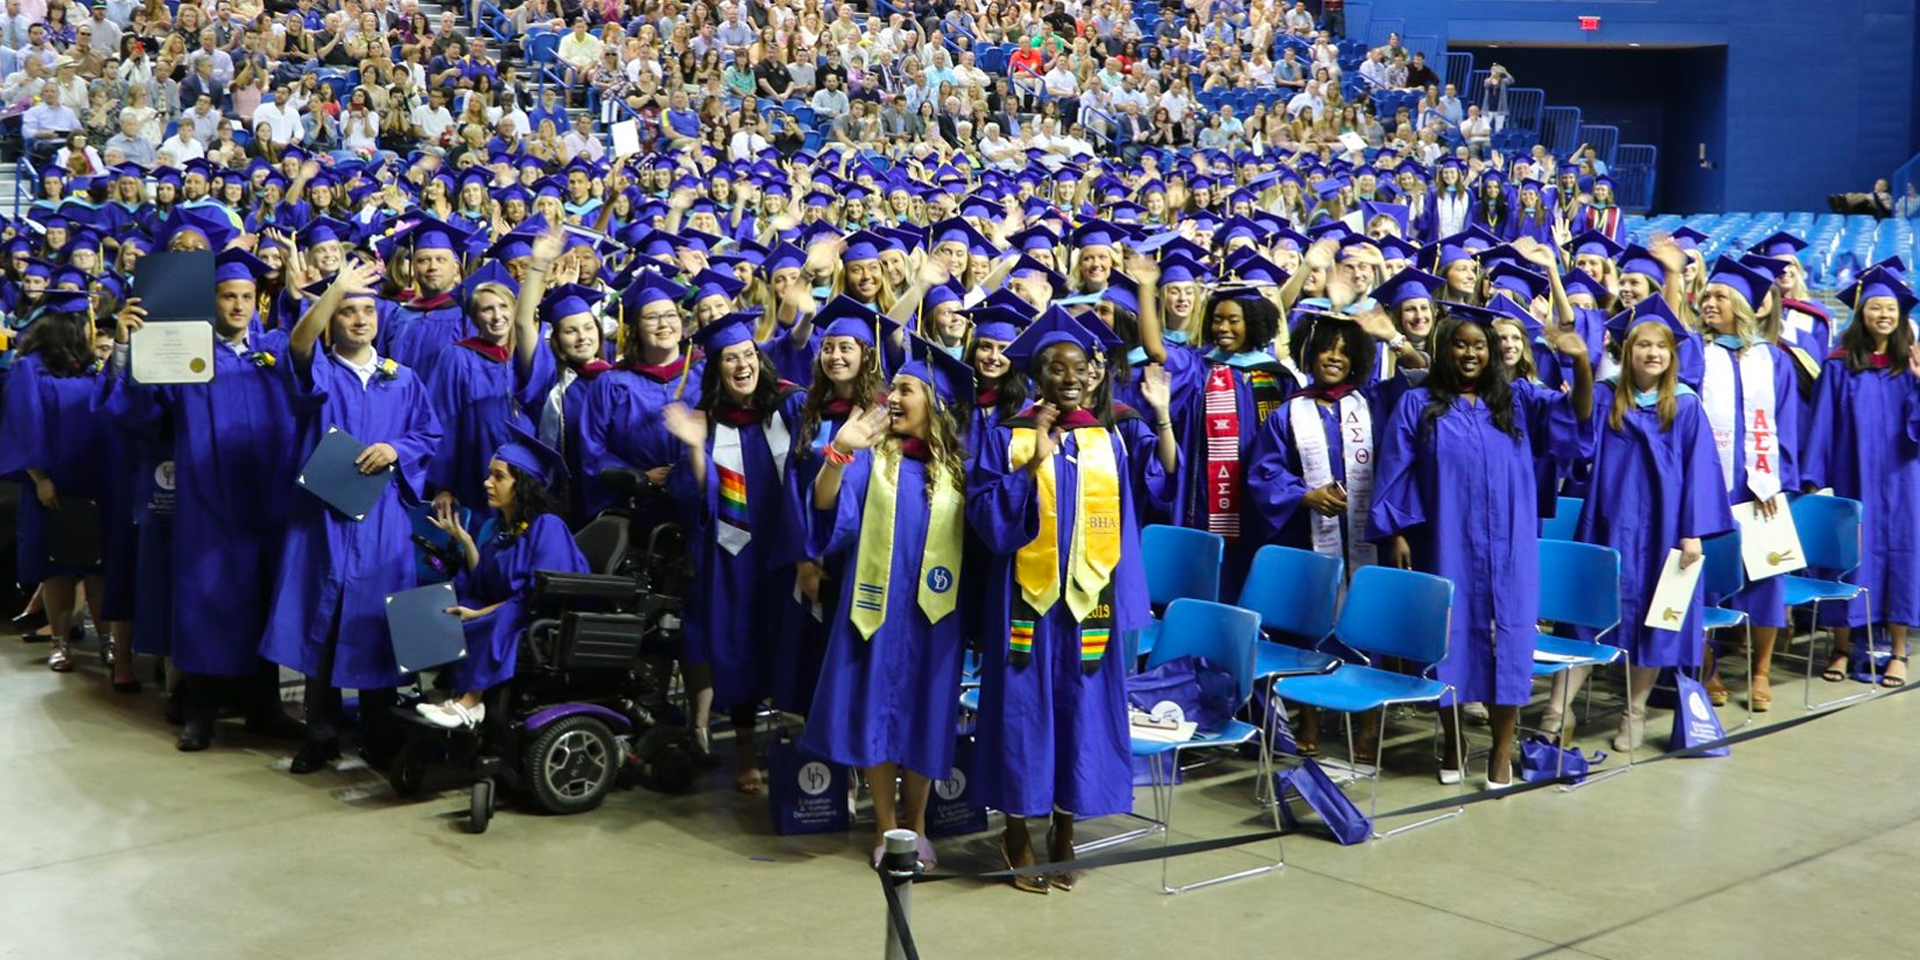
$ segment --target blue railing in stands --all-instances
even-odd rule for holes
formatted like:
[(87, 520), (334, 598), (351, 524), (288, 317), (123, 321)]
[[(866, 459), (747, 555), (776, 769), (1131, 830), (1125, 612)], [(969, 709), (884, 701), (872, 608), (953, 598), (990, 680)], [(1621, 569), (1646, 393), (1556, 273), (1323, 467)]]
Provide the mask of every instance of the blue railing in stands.
[(1593, 148), (1598, 158), (1610, 167), (1614, 164), (1619, 138), (1619, 130), (1616, 126), (1595, 124), (1583, 124), (1580, 129), (1581, 142)]
[(1916, 154), (1893, 172), (1889, 179), (1891, 192), (1895, 199), (1896, 211), (1907, 218), (1920, 218), (1920, 154)]
[(1473, 72), (1473, 57), (1472, 53), (1456, 52), (1448, 52), (1446, 56), (1443, 82), (1454, 85), (1462, 98), (1469, 98), (1468, 82)]
[(504, 44), (512, 34), (512, 24), (510, 18), (501, 8), (490, 2), (482, 2), (478, 8), (478, 29), (494, 42)]
[(37, 175), (32, 165), (24, 155), (15, 164), (15, 180), (12, 201), (12, 215), (15, 220), (22, 217), (25, 209), (31, 205), (33, 198), (33, 191), (37, 182)]
[(1557, 156), (1563, 157), (1570, 153), (1578, 144), (1582, 122), (1582, 113), (1579, 107), (1556, 106), (1547, 108), (1544, 113), (1541, 142)]
[(1614, 154), (1614, 159), (1610, 162), (1611, 176), (1615, 183), (1616, 201), (1621, 207), (1630, 211), (1645, 211), (1651, 207), (1655, 193), (1658, 154), (1656, 146), (1641, 144), (1620, 144)]

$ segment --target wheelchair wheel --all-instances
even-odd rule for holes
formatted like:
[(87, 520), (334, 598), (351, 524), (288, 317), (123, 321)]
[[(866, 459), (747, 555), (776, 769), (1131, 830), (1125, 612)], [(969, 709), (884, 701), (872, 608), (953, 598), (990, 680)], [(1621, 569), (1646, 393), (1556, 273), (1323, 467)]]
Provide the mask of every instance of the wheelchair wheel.
[(494, 783), (488, 779), (479, 779), (472, 784), (470, 795), (469, 824), (471, 832), (482, 835), (487, 831), (494, 809)]
[(388, 781), (395, 794), (402, 797), (408, 797), (418, 794), (424, 785), (426, 773), (426, 760), (420, 747), (411, 741), (402, 746), (391, 762), (388, 771)]
[(597, 808), (611, 789), (621, 761), (620, 747), (606, 724), (593, 716), (575, 715), (563, 718), (542, 730), (528, 749), (525, 758), (525, 770), (537, 804), (545, 811), (557, 814), (579, 813)]

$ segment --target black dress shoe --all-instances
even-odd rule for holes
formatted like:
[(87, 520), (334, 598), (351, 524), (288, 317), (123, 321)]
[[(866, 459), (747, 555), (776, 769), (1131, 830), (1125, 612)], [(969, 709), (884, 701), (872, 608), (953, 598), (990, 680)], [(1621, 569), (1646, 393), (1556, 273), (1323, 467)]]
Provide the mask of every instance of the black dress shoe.
[(248, 717), (243, 728), (248, 734), (270, 739), (285, 740), (302, 740), (306, 738), (306, 725), (275, 709), (272, 713), (264, 713)]
[(164, 714), (164, 719), (168, 724), (176, 726), (182, 725), (186, 721), (184, 700), (180, 692), (176, 691), (167, 698)]
[(191, 718), (184, 724), (176, 744), (176, 749), (181, 752), (195, 752), (207, 750), (212, 743), (214, 726), (212, 722), (201, 718)]
[(139, 678), (125, 681), (112, 681), (112, 687), (115, 692), (129, 695), (138, 694), (143, 691), (143, 685)]
[(13, 628), (24, 632), (30, 632), (47, 625), (48, 621), (44, 610), (31, 612), (24, 612), (11, 619)]
[(341, 754), (336, 742), (308, 742), (295, 754), (290, 767), (290, 772), (297, 775), (307, 774), (326, 768), (330, 762), (339, 758)]

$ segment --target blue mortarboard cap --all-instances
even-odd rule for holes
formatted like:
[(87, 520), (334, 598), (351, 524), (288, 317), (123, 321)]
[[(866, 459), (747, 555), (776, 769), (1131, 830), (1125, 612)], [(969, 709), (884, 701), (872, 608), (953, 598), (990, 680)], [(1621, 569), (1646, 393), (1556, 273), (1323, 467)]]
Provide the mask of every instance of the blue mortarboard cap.
[(950, 277), (946, 280), (932, 286), (927, 291), (922, 302), (923, 312), (941, 304), (963, 302), (967, 289), (957, 280)]
[(551, 486), (568, 474), (561, 454), (538, 439), (519, 418), (508, 421), (509, 438), (496, 449), (493, 458), (511, 465), (530, 475), (538, 478), (544, 485)]
[(463, 280), (458, 289), (458, 296), (461, 301), (470, 303), (472, 297), (479, 287), (488, 284), (501, 284), (518, 296), (519, 286), (499, 261), (489, 260), (471, 273)]
[(799, 269), (805, 264), (806, 253), (798, 247), (782, 240), (771, 248), (761, 266), (761, 270), (768, 275), (782, 269)]
[(1489, 279), (1493, 290), (1509, 292), (1530, 303), (1534, 298), (1546, 295), (1550, 289), (1550, 282), (1547, 277), (1533, 270), (1510, 261), (1502, 260), (1495, 264), (1489, 272)]
[(352, 229), (348, 224), (329, 217), (321, 217), (313, 220), (300, 229), (296, 241), (303, 248), (310, 248), (319, 244), (329, 242), (351, 243)]
[(1124, 236), (1113, 225), (1098, 219), (1090, 219), (1074, 229), (1069, 235), (1070, 244), (1077, 248), (1100, 246), (1111, 247), (1117, 244)]
[(1708, 284), (1722, 284), (1739, 293), (1750, 306), (1756, 307), (1763, 300), (1771, 285), (1771, 279), (1743, 262), (1727, 256), (1723, 256), (1715, 261), (1707, 280)]
[(395, 242), (407, 246), (413, 251), (432, 250), (449, 250), (457, 256), (463, 254), (470, 236), (466, 230), (431, 217), (423, 218), (399, 231), (394, 237)]
[(1410, 265), (1385, 281), (1373, 292), (1374, 297), (1392, 307), (1397, 307), (1406, 302), (1418, 299), (1434, 300), (1445, 282), (1441, 278)]
[(1010, 344), (1005, 352), (1009, 359), (1023, 369), (1028, 368), (1041, 357), (1047, 349), (1057, 344), (1072, 343), (1091, 356), (1098, 348), (1098, 341), (1086, 328), (1063, 309), (1057, 306), (1051, 306)]
[(622, 302), (629, 311), (637, 312), (649, 304), (660, 302), (677, 303), (686, 292), (685, 287), (654, 269), (649, 268), (641, 271), (624, 291)]
[(926, 340), (916, 337), (909, 342), (911, 358), (895, 375), (916, 378), (929, 386), (941, 405), (948, 406), (973, 397), (974, 371), (969, 365)]
[(1616, 343), (1624, 344), (1632, 328), (1643, 322), (1653, 321), (1666, 325), (1674, 334), (1676, 343), (1682, 342), (1689, 336), (1689, 332), (1682, 321), (1672, 312), (1662, 296), (1653, 296), (1644, 299), (1630, 309), (1617, 312), (1606, 320), (1606, 329)]
[(1036, 260), (1030, 254), (1022, 253), (1007, 273), (1007, 277), (1034, 278), (1043, 279), (1048, 282), (1056, 297), (1065, 292), (1067, 285), (1065, 277)]
[(1851, 309), (1859, 310), (1866, 301), (1878, 297), (1891, 297), (1899, 303), (1900, 312), (1903, 317), (1911, 313), (1915, 305), (1916, 298), (1901, 276), (1887, 267), (1876, 265), (1863, 272), (1852, 285), (1841, 289), (1837, 294), (1838, 298)]
[(727, 348), (742, 343), (754, 343), (755, 324), (744, 319), (736, 319), (740, 314), (734, 314), (709, 324), (693, 334), (692, 338), (709, 358), (716, 357)]
[(1636, 273), (1651, 277), (1657, 286), (1664, 284), (1666, 279), (1665, 267), (1645, 247), (1635, 244), (1626, 246), (1620, 256), (1619, 269), (1622, 274)]
[(725, 273), (711, 269), (704, 269), (691, 278), (695, 288), (694, 301), (698, 301), (717, 296), (734, 299), (747, 287), (729, 272)]
[(887, 239), (871, 231), (863, 230), (846, 237), (846, 248), (842, 256), (842, 263), (848, 263), (879, 259), (879, 251), (891, 245)]
[(33, 257), (28, 260), (23, 272), (24, 276), (37, 277), (50, 280), (54, 272), (59, 269), (55, 264), (37, 257)]
[(1111, 276), (1108, 288), (1098, 296), (1099, 300), (1111, 303), (1120, 308), (1136, 315), (1140, 312), (1139, 284), (1133, 278), (1116, 270)]
[(215, 258), (215, 284), (233, 281), (243, 281), (257, 283), (273, 269), (269, 265), (247, 251), (235, 248), (220, 251)]
[(1361, 202), (1363, 215), (1362, 220), (1363, 228), (1370, 225), (1378, 218), (1385, 217), (1392, 221), (1396, 226), (1399, 236), (1404, 237), (1408, 231), (1409, 208), (1403, 204), (1378, 202), (1367, 200)]
[(68, 313), (87, 314), (91, 309), (91, 295), (83, 283), (81, 288), (76, 290), (49, 289), (43, 292), (36, 308), (36, 313)]
[(1267, 285), (1284, 285), (1289, 276), (1286, 272), (1267, 258), (1252, 250), (1244, 250), (1230, 261), (1230, 268), (1235, 277), (1244, 282)]
[(1212, 278), (1212, 271), (1201, 264), (1184, 256), (1177, 255), (1164, 258), (1160, 261), (1161, 273), (1160, 281), (1163, 285), (1182, 282), (1204, 282)]
[(1704, 244), (1711, 240), (1711, 236), (1687, 226), (1683, 226), (1674, 230), (1671, 235), (1676, 244), (1685, 250), (1697, 250)]
[(976, 339), (987, 339), (1009, 344), (1018, 337), (1021, 330), (1032, 321), (1029, 314), (1005, 305), (995, 304), (978, 306), (964, 311), (964, 315), (974, 324), (974, 335)]
[(532, 256), (532, 245), (537, 236), (532, 234), (514, 231), (507, 233), (486, 250), (485, 255), (489, 260), (504, 262)]
[(195, 207), (191, 208), (177, 208), (161, 223), (163, 243), (170, 244), (173, 238), (184, 233), (197, 233), (207, 241), (210, 249), (217, 251), (224, 250), (238, 234), (224, 210), (216, 208)]
[(1336, 241), (1343, 241), (1349, 237), (1360, 236), (1343, 222), (1338, 220), (1327, 220), (1310, 227), (1308, 232), (1313, 242), (1331, 238)]
[(1776, 283), (1784, 273), (1786, 269), (1785, 264), (1778, 258), (1757, 254), (1748, 253), (1738, 255), (1737, 260), (1765, 277), (1769, 285)]
[(822, 338), (838, 336), (851, 338), (870, 348), (876, 346), (876, 327), (882, 336), (889, 335), (899, 324), (848, 295), (840, 294), (827, 303), (814, 318), (815, 325), (823, 330)]
[(1610, 260), (1616, 259), (1626, 248), (1598, 230), (1589, 229), (1572, 238), (1569, 244), (1572, 256), (1589, 255), (1597, 255)]
[(605, 296), (603, 292), (591, 287), (571, 283), (562, 285), (544, 293), (540, 307), (544, 318), (550, 323), (556, 323), (563, 318), (580, 314), (591, 314), (597, 305)]
[(1596, 303), (1604, 303), (1610, 294), (1605, 285), (1581, 270), (1574, 270), (1561, 276), (1563, 287), (1569, 295), (1582, 292), (1593, 298)]

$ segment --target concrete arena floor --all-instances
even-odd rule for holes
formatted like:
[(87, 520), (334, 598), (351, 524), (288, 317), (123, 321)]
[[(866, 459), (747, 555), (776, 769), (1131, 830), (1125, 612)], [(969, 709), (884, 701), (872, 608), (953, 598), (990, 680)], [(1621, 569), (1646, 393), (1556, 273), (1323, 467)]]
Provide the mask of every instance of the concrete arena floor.
[[(686, 797), (620, 792), (594, 814), (559, 819), (504, 810), (484, 837), (465, 833), (463, 791), (397, 801), (381, 777), (361, 767), (292, 778), (282, 746), (249, 739), (229, 722), (212, 752), (178, 755), (157, 694), (114, 696), (98, 663), (63, 677), (44, 669), (45, 648), (0, 639), (0, 958), (297, 958), (439, 956), (557, 960), (610, 957), (868, 958), (881, 956), (882, 897), (863, 861), (871, 832), (791, 839), (772, 836), (763, 800), (735, 795), (723, 769)], [(1920, 695), (1869, 703), (1735, 748), (1732, 758), (1662, 762), (1570, 795), (1547, 790), (1469, 808), (1466, 817), (1357, 849), (1308, 836), (1289, 839), (1287, 871), (1172, 898), (1156, 893), (1160, 867), (1149, 862), (1091, 872), (1073, 894), (1039, 897), (968, 880), (918, 888), (913, 921), (922, 957), (1200, 957), (1276, 953), (1329, 958), (1657, 958), (1910, 956), (1900, 917), (1920, 852), (1920, 807), (1911, 799), (1920, 759), (1903, 730), (1920, 719)], [(1263, 822), (1250, 802), (1252, 764), (1232, 760), (1199, 771), (1181, 789), (1176, 840), (1258, 830)], [(1382, 810), (1444, 796), (1425, 757), (1432, 729), (1424, 719), (1395, 724)], [(942, 870), (973, 872), (998, 866), (988, 836), (942, 841)], [(1175, 860), (1176, 881), (1253, 863), (1242, 850)], [(1771, 721), (1801, 716), (1799, 680), (1780, 662)], [(1645, 758), (1664, 746), (1669, 714), (1655, 712)], [(1582, 732), (1589, 750), (1611, 736), (1612, 722), (1598, 719)], [(1082, 838), (1115, 828), (1093, 823)]]

